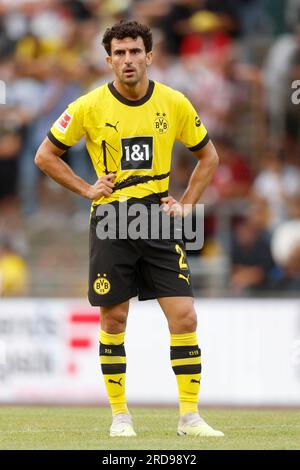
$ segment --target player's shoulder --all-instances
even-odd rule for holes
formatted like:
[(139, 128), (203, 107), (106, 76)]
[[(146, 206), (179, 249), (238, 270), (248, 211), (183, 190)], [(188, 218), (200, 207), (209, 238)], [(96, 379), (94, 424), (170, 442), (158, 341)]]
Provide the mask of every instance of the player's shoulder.
[(185, 99), (185, 97), (183, 93), (163, 83), (159, 82), (155, 82), (155, 86), (157, 93), (176, 102), (180, 102)]
[(99, 86), (85, 94), (77, 98), (76, 103), (79, 107), (87, 108), (94, 107), (95, 103), (99, 103), (103, 102), (103, 100), (107, 93), (107, 88), (108, 90), (107, 83), (103, 85)]

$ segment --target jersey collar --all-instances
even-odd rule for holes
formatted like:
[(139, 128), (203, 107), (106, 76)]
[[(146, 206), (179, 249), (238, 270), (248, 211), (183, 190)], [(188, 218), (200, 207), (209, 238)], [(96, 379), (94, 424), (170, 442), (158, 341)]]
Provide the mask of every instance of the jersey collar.
[(121, 102), (129, 106), (139, 106), (145, 103), (151, 98), (154, 88), (155, 83), (151, 80), (149, 80), (149, 84), (148, 89), (145, 95), (141, 98), (137, 100), (130, 100), (121, 95), (114, 86), (112, 82), (108, 83), (108, 87), (113, 96)]

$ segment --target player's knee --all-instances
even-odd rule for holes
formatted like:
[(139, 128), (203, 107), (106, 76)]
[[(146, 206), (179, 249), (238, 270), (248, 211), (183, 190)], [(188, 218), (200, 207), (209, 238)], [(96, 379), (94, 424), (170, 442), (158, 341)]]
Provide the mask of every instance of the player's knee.
[(184, 316), (182, 317), (181, 322), (181, 327), (184, 332), (192, 332), (196, 331), (197, 325), (197, 318), (196, 314), (194, 310), (189, 310), (191, 311), (186, 312)]
[(101, 323), (102, 329), (106, 332), (112, 334), (118, 334), (124, 332), (126, 327), (126, 321), (122, 321), (121, 322), (119, 318), (108, 318), (104, 320), (102, 318)]
[(170, 322), (169, 323), (170, 331), (174, 333), (190, 333), (196, 331), (197, 325), (197, 318), (195, 310), (193, 308), (191, 309), (182, 309), (178, 315), (177, 314), (176, 319), (174, 319)]
[(101, 326), (105, 332), (113, 334), (117, 334), (125, 331), (127, 319), (127, 311), (121, 308), (105, 309), (101, 308), (100, 314), (101, 322)]

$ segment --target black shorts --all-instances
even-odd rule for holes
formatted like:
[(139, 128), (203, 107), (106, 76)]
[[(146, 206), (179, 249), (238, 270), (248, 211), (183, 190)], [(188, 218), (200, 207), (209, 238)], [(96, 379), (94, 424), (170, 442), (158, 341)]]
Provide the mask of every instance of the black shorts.
[(96, 227), (99, 220), (94, 211), (91, 216), (90, 229), (90, 256), (89, 279), (89, 290), (88, 297), (92, 306), (110, 306), (118, 304), (138, 295), (139, 300), (155, 299), (161, 297), (169, 297), (184, 296), (193, 297), (189, 268), (186, 258), (185, 246), (182, 240), (174, 239), (144, 239), (140, 238), (135, 240), (129, 238), (125, 239), (98, 239), (96, 232)]

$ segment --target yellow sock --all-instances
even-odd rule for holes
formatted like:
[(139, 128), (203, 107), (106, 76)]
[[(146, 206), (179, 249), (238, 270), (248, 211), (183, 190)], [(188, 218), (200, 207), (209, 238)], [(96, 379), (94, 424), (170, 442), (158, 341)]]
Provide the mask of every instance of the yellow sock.
[(198, 397), (200, 388), (201, 366), (201, 351), (198, 346), (196, 331), (192, 333), (178, 334), (171, 334), (171, 364), (177, 380), (179, 397), (179, 407), (180, 415), (183, 415), (187, 413), (194, 413), (198, 411)]
[(102, 330), (100, 331), (100, 359), (101, 367), (105, 382), (107, 392), (113, 415), (121, 413), (128, 413), (125, 394), (126, 366), (126, 356), (124, 344), (125, 333), (115, 334), (109, 334)]

